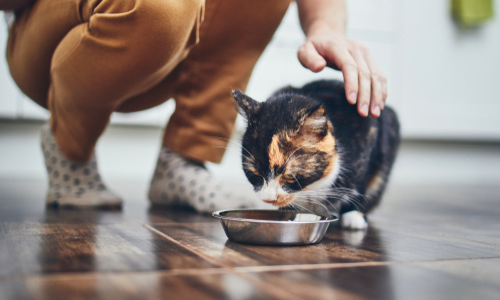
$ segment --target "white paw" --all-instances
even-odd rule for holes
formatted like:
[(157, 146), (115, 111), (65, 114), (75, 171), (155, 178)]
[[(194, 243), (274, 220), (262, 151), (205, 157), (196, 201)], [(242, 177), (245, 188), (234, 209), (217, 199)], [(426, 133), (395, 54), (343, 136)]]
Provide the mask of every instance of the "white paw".
[(342, 214), (341, 221), (341, 227), (344, 229), (361, 230), (366, 229), (368, 225), (364, 218), (364, 214), (361, 213), (357, 211), (352, 211)]

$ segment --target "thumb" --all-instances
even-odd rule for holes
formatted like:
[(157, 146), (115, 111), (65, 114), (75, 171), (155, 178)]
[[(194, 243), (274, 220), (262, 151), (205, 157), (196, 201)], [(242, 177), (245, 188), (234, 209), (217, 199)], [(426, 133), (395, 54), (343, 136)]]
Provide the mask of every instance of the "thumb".
[(324, 69), (326, 65), (326, 61), (317, 51), (315, 47), (311, 41), (307, 41), (298, 49), (298, 58), (300, 63), (305, 67), (309, 69), (313, 72), (319, 72)]

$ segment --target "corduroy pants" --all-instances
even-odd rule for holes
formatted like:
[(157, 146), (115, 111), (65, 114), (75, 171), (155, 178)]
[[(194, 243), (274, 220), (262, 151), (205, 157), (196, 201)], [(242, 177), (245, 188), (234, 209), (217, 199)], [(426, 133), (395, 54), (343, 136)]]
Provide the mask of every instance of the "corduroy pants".
[(236, 113), (230, 94), (231, 89), (245, 89), (253, 67), (274, 33), (288, 7), (290, 0), (64, 0), (39, 0), (19, 13), (9, 32), (7, 59), (14, 80), (26, 95), (51, 112), (50, 125), (61, 151), (69, 158), (75, 160), (86, 160), (91, 156), (98, 139), (106, 127), (113, 112), (132, 112), (151, 108), (173, 98), (176, 102), (176, 109), (165, 130), (164, 146), (184, 156), (201, 161), (221, 162), (227, 140), (232, 134)]

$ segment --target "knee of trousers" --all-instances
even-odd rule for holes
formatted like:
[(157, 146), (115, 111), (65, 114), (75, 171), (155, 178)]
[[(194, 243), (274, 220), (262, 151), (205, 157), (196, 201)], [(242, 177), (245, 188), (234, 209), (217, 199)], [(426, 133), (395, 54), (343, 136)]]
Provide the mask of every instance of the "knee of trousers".
[(118, 107), (125, 101), (150, 89), (169, 74), (186, 54), (193, 30), (196, 34), (203, 6), (200, 0), (177, 1), (171, 0), (148, 0), (120, 1), (102, 0), (92, 10), (92, 14), (84, 17), (88, 22), (72, 30), (60, 43), (53, 56), (51, 67), (51, 79), (58, 99), (49, 99), (49, 107), (51, 101), (81, 101), (87, 103), (89, 99), (93, 99), (93, 103)]
[[(109, 45), (123, 48), (131, 55), (129, 65), (139, 64), (145, 68), (151, 67), (160, 69), (176, 60), (179, 60), (187, 55), (187, 50), (198, 42), (198, 31), (203, 15), (204, 0), (135, 0), (133, 4), (124, 4), (128, 10), (124, 11), (112, 11), (107, 14), (108, 7), (103, 7), (103, 13), (99, 12), (102, 2), (98, 5), (89, 21), (89, 34), (94, 34), (97, 38), (102, 37), (108, 39)], [(127, 3), (129, 1), (117, 1)]]

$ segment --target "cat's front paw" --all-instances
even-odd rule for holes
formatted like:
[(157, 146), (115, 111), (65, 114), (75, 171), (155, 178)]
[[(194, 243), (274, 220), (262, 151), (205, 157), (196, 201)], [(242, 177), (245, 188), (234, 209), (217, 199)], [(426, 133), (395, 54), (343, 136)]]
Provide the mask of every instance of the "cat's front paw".
[(368, 225), (364, 217), (364, 214), (357, 211), (351, 211), (346, 213), (342, 214), (341, 219), (341, 225), (342, 229), (359, 230), (367, 229)]

